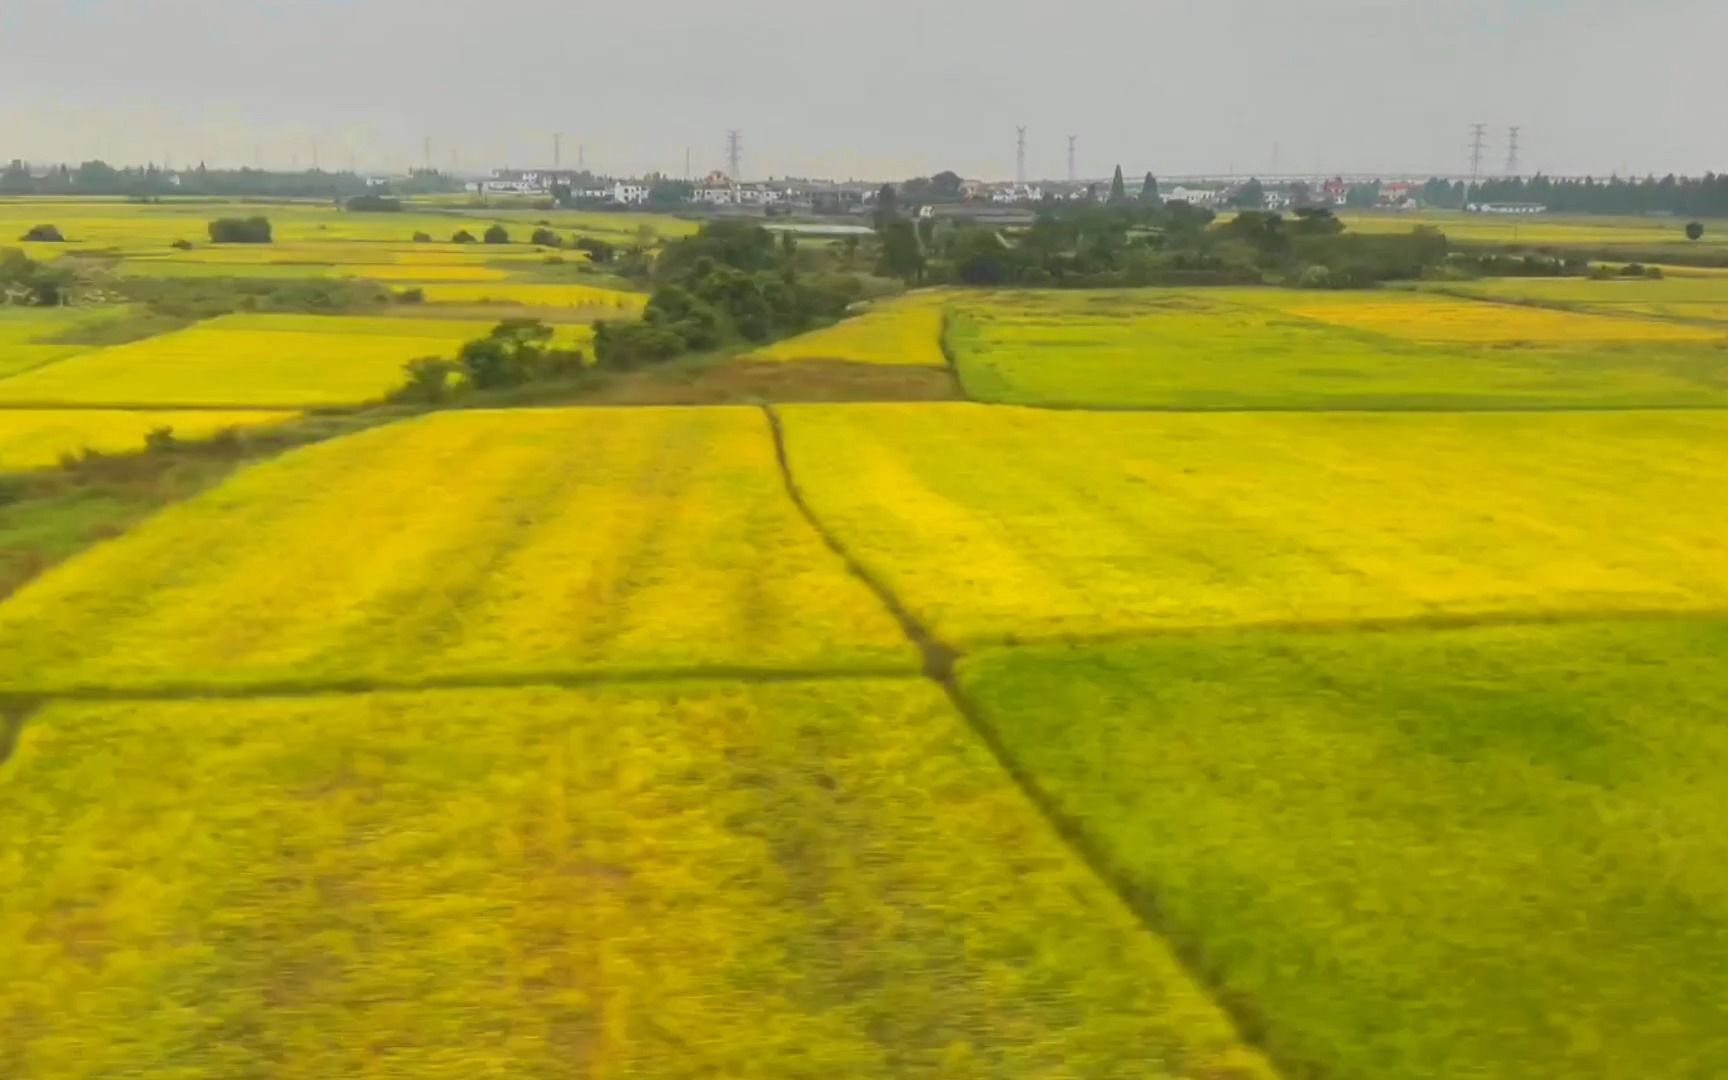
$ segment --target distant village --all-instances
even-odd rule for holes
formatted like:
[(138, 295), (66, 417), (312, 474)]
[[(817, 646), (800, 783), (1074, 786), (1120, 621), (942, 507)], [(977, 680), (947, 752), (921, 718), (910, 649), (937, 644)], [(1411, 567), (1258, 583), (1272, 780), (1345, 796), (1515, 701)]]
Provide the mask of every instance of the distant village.
[[(547, 169), (497, 169), (487, 178), (471, 181), (471, 190), (478, 196), (555, 196), (572, 203), (624, 208), (681, 204), (691, 207), (774, 214), (867, 214), (881, 191), (881, 183), (787, 178), (743, 183), (718, 170), (696, 180), (682, 181), (655, 175), (635, 179), (603, 180), (586, 171)], [(1315, 206), (1343, 209), (1405, 211), (1434, 206), (1457, 209), (1464, 189), (1443, 181), (1383, 180), (1339, 177), (1316, 181), (1308, 179), (1241, 179), (1158, 183), (1158, 198), (1213, 209), (1261, 209), (1279, 211)], [(901, 198), (921, 217), (1022, 215), (1044, 202), (1102, 202), (1108, 197), (1109, 181), (1043, 181), (1022, 183), (965, 179), (943, 193), (903, 191)], [(1481, 213), (1538, 214), (1547, 211), (1543, 205), (1524, 203), (1471, 203), (1464, 208)], [(1133, 180), (1129, 191), (1138, 195), (1140, 180)]]

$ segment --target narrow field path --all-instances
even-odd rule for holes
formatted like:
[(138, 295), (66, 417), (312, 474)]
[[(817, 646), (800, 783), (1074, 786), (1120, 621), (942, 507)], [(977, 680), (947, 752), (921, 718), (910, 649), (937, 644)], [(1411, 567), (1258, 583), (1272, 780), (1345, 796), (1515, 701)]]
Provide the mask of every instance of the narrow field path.
[(1193, 983), (1202, 988), (1231, 1022), (1240, 1038), (1278, 1068), (1279, 1064), (1266, 1045), (1264, 1020), (1247, 1009), (1240, 995), (1227, 994), (1208, 974), (1195, 949), (1171, 933), (1159, 918), (1157, 900), (1110, 863), (1100, 846), (1089, 838), (1079, 822), (1060, 811), (1054, 799), (1017, 761), (961, 688), (955, 669), (964, 652), (934, 634), (885, 583), (870, 573), (812, 511), (801, 492), (789, 462), (780, 417), (771, 404), (762, 407), (774, 437), (777, 459), (789, 497), (824, 541), (858, 578), (866, 583), (888, 609), (924, 658), (923, 674), (941, 687), (952, 707), (1072, 853), (1129, 909), (1145, 929), (1167, 945)]

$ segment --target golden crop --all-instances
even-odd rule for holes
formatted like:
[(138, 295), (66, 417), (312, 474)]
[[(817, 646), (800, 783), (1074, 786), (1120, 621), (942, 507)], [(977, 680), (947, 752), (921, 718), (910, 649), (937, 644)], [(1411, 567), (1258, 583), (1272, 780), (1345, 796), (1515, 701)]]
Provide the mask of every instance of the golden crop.
[(330, 316), (226, 316), (178, 332), (85, 353), (0, 381), (0, 401), (34, 405), (287, 406), (354, 403), (377, 399), (401, 382), (404, 363), (422, 356), (453, 356), (463, 341), (484, 336), (492, 324)]
[(962, 404), (788, 406), (784, 421), (793, 471), (818, 519), (941, 635), (959, 643), (1192, 627), (1542, 613), (1717, 609), (1728, 603), (1728, 550), (1722, 542), (1719, 478), (1728, 472), (1728, 416), (1720, 413), (1440, 414), (1085, 414)]
[(596, 308), (614, 311), (617, 318), (641, 313), (649, 297), (644, 294), (580, 284), (518, 282), (511, 281), (496, 284), (434, 283), (424, 287), (425, 301), (434, 304), (497, 304), (503, 306)]
[(877, 600), (824, 545), (785, 495), (765, 417), (748, 408), (484, 411), (438, 414), (302, 449), (246, 470), (214, 491), (157, 515), (119, 542), (98, 546), (42, 576), (0, 606), (0, 686), (334, 685), (367, 680), (407, 685), (583, 672), (729, 668), (907, 670), (914, 652)]
[(1279, 304), (1281, 311), (1336, 325), (1420, 341), (1483, 343), (1541, 342), (1546, 343), (1603, 342), (1709, 342), (1728, 341), (1720, 330), (1656, 321), (1532, 307), (1415, 295), (1397, 299), (1351, 297), (1347, 302), (1302, 303), (1285, 301)]
[(201, 439), (227, 428), (241, 428), (284, 421), (296, 415), (290, 412), (251, 410), (140, 411), (100, 409), (62, 410), (0, 409), (0, 472), (51, 465), (65, 455), (88, 449), (108, 453), (140, 450), (148, 432), (168, 427), (178, 439)]
[(826, 328), (778, 342), (751, 354), (753, 358), (772, 360), (832, 360), (866, 363), (944, 366), (947, 362), (940, 345), (944, 318), (941, 296), (916, 295), (881, 305)]
[(206, 702), (55, 704), (30, 722), (0, 792), (0, 1075), (82, 1080), (164, 1066), (184, 1080), (272, 1077), (555, 1078), (1026, 1077), (1271, 1079), (1173, 957), (1060, 841), (930, 682), (910, 678), (757, 685), (694, 683), (563, 691), (543, 688)]

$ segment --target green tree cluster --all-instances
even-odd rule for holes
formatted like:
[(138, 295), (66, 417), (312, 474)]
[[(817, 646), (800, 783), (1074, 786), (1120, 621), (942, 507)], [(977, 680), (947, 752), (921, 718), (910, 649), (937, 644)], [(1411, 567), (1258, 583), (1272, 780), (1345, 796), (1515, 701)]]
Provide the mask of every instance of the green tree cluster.
[(652, 265), (653, 292), (640, 323), (596, 323), (595, 354), (601, 366), (623, 370), (663, 361), (688, 351), (712, 349), (733, 341), (760, 342), (806, 328), (817, 319), (837, 316), (858, 293), (852, 278), (806, 280), (797, 273), (797, 244), (777, 240), (768, 230), (748, 222), (724, 220), (707, 223), (695, 235), (668, 243)]
[(580, 350), (555, 347), (554, 328), (536, 319), (509, 319), (498, 324), (485, 337), (465, 343), (454, 360), (436, 357), (417, 359), (406, 365), (406, 384), (395, 394), (398, 400), (439, 403), (467, 390), (494, 390), (569, 377), (586, 369), (586, 355)]
[(209, 237), (212, 243), (253, 244), (267, 244), (272, 242), (272, 227), (269, 219), (260, 215), (244, 218), (222, 218), (211, 221), (207, 227)]

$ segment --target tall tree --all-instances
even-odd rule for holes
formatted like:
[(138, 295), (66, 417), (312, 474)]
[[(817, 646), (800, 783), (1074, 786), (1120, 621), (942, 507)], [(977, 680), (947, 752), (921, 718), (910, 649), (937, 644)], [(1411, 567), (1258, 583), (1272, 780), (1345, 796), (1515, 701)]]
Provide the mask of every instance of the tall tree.
[(875, 226), (879, 231), (898, 218), (898, 195), (894, 186), (884, 182), (877, 195), (875, 213)]
[(1121, 205), (1127, 201), (1123, 172), (1119, 163), (1115, 168), (1109, 192), (1108, 200), (1111, 205)]
[(1239, 209), (1248, 210), (1259, 210), (1265, 207), (1265, 192), (1262, 183), (1256, 178), (1252, 178), (1236, 190), (1233, 200), (1233, 205)]
[(1152, 173), (1148, 171), (1145, 175), (1139, 194), (1139, 201), (1143, 204), (1155, 207), (1161, 205), (1162, 201), (1159, 192), (1156, 179)]

